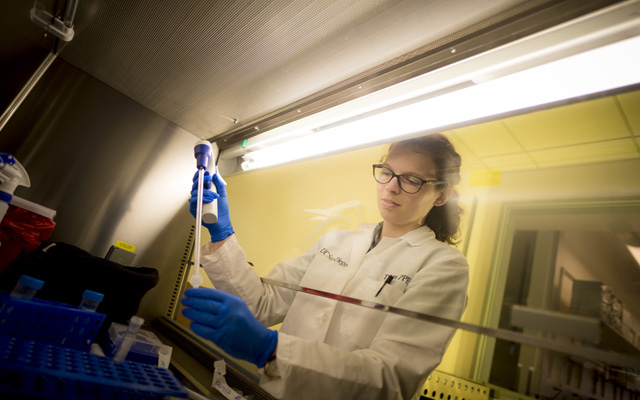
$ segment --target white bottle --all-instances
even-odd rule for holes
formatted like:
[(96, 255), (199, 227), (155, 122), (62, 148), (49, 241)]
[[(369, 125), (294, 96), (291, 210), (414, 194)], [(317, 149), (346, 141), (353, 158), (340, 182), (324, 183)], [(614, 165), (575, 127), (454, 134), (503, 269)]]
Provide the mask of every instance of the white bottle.
[(1, 222), (8, 208), (8, 204), (10, 201), (17, 186), (22, 185), (20, 186), (30, 187), (30, 182), (28, 174), (24, 168), (11, 154), (5, 153), (0, 153), (0, 192), (4, 192), (0, 196), (0, 222)]

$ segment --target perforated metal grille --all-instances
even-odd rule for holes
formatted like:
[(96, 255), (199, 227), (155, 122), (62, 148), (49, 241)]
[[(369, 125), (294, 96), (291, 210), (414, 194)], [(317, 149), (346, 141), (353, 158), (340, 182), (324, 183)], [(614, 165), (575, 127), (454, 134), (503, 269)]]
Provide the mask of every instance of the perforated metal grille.
[(461, 378), (439, 371), (433, 371), (426, 381), (420, 399), (445, 400), (488, 400), (490, 396), (491, 392), (490, 388), (482, 384)]
[(187, 269), (193, 250), (195, 230), (195, 226), (192, 225), (189, 233), (183, 253), (176, 280), (172, 289), (169, 305), (167, 309), (166, 316), (169, 318), (174, 318), (176, 313), (176, 307), (183, 287), (183, 283)]

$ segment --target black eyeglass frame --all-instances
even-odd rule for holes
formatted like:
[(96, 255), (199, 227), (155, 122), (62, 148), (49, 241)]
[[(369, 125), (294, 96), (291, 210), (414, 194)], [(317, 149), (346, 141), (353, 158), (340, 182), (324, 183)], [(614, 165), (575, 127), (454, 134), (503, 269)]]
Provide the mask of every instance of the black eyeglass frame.
[[(398, 185), (403, 192), (410, 194), (415, 194), (419, 192), (425, 184), (442, 185), (448, 185), (449, 183), (443, 180), (425, 180), (421, 178), (414, 175), (404, 174), (397, 174), (392, 170), (388, 167), (382, 164), (373, 164), (373, 176), (377, 183), (386, 184), (392, 180), (397, 177)], [(410, 192), (406, 190), (402, 187), (401, 181), (400, 177), (407, 176), (420, 180), (421, 184), (419, 188), (414, 192)], [(385, 168), (391, 172), (391, 177), (388, 181), (384, 182), (379, 181), (376, 176), (376, 169), (380, 168)]]

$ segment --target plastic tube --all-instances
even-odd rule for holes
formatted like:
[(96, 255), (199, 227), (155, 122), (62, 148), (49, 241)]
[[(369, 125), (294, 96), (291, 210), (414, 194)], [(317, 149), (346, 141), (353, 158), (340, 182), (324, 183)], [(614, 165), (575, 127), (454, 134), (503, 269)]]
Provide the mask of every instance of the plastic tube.
[(41, 289), (45, 282), (27, 275), (22, 275), (19, 279), (16, 285), (10, 295), (12, 297), (18, 299), (28, 300), (33, 298), (37, 291)]
[(123, 337), (119, 339), (116, 348), (115, 354), (112, 360), (116, 362), (121, 362), (125, 360), (128, 353), (135, 340), (138, 331), (145, 319), (133, 315), (130, 320), (129, 324), (125, 333)]
[(89, 290), (85, 290), (82, 296), (82, 300), (80, 304), (80, 309), (87, 311), (95, 311), (105, 296), (101, 293)]

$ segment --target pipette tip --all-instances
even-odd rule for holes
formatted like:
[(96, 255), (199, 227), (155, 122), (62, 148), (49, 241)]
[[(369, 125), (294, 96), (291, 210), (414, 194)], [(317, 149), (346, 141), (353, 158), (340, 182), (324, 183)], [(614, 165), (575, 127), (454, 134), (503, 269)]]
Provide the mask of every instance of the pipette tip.
[(198, 288), (202, 285), (203, 281), (203, 279), (201, 275), (196, 273), (193, 273), (189, 281), (192, 287), (197, 288)]

